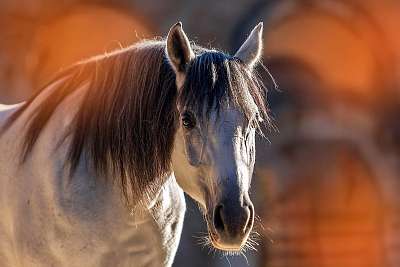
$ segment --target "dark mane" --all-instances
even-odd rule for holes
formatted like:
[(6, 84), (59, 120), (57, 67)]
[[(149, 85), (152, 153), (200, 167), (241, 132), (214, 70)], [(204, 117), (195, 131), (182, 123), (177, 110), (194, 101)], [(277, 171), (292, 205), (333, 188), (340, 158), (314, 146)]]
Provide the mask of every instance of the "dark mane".
[[(171, 157), (177, 120), (175, 75), (165, 56), (165, 43), (148, 41), (111, 54), (94, 58), (76, 65), (57, 76), (54, 81), (65, 79), (38, 107), (30, 116), (30, 120), (25, 137), (23, 155), (23, 160), (27, 159), (41, 132), (59, 104), (68, 96), (83, 85), (88, 83), (88, 88), (68, 133), (71, 138), (67, 160), (72, 175), (76, 169), (82, 156), (86, 157), (93, 168), (101, 176), (113, 176), (119, 184), (127, 201), (131, 204), (137, 200), (143, 200), (147, 197), (151, 198), (158, 185), (162, 184), (162, 180), (171, 170)], [(35, 95), (11, 117), (6, 124), (5, 128), (18, 118), (36, 98)]]
[[(119, 185), (128, 204), (136, 204), (140, 201), (146, 201), (152, 198), (171, 170), (171, 159), (178, 122), (177, 100), (200, 110), (206, 104), (208, 110), (220, 108), (221, 103), (230, 99), (245, 111), (248, 104), (243, 96), (244, 90), (248, 90), (264, 119), (268, 119), (266, 103), (266, 92), (256, 76), (248, 71), (240, 61), (221, 53), (197, 47), (195, 51), (198, 55), (189, 69), (185, 87), (178, 99), (174, 73), (165, 56), (165, 41), (144, 41), (126, 49), (107, 55), (97, 57), (75, 65), (58, 75), (50, 84), (59, 83), (30, 115), (25, 136), (22, 157), (25, 161), (33, 148), (41, 132), (60, 103), (67, 97), (84, 85), (88, 87), (77, 112), (66, 135), (71, 139), (66, 162), (72, 176), (83, 156), (98, 175), (106, 177), (112, 176)], [(6, 130), (35, 100), (40, 92), (28, 101), (15, 113), (8, 120), (2, 130)]]

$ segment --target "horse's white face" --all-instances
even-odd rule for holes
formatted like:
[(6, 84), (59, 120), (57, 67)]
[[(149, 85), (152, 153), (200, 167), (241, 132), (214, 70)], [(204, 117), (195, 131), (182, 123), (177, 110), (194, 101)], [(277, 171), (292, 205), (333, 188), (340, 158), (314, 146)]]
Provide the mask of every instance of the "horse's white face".
[[(173, 158), (173, 166), (178, 183), (183, 189), (187, 193), (200, 204), (206, 216), (210, 239), (215, 247), (222, 250), (237, 251), (243, 248), (253, 227), (254, 219), (254, 208), (249, 196), (249, 191), (255, 160), (255, 130), (254, 126), (259, 118), (257, 106), (253, 103), (248, 104), (253, 115), (249, 120), (234, 104), (224, 103), (217, 112), (212, 110), (207, 116), (190, 109), (190, 107), (178, 104), (178, 109), (180, 116), (180, 121)], [(170, 31), (167, 41), (167, 55), (176, 73), (178, 89), (182, 87), (185, 81), (185, 71), (188, 63), (195, 58), (180, 24), (176, 24)], [(257, 61), (260, 54), (262, 23), (252, 31), (252, 32), (235, 56), (249, 66), (248, 70), (251, 71), (252, 65)]]
[(185, 167), (185, 175), (177, 175), (179, 183), (184, 190), (202, 206), (206, 216), (210, 237), (215, 247), (225, 250), (237, 250), (243, 247), (252, 228), (254, 219), (254, 208), (249, 196), (249, 191), (255, 157), (255, 130), (237, 109), (222, 109), (217, 119), (216, 113), (210, 114), (210, 121), (202, 121), (190, 111), (186, 110), (181, 111), (181, 124), (178, 138), (184, 142), (180, 152), (184, 154), (183, 160), (177, 163)]

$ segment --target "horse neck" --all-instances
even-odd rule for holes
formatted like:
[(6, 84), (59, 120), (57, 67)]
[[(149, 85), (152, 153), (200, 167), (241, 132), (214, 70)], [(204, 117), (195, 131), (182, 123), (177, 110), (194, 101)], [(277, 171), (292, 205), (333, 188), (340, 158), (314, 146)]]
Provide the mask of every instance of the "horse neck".
[[(40, 134), (38, 140), (41, 144), (46, 143), (46, 147), (51, 147), (53, 143), (55, 143), (65, 136), (65, 134), (73, 120), (74, 117), (79, 108), (81, 102), (87, 89), (87, 85), (83, 85), (68, 96), (60, 103), (52, 114), (49, 120)], [(58, 90), (59, 84), (63, 82), (63, 78), (51, 84), (39, 94), (10, 126), (1, 136), (3, 140), (14, 137), (13, 143), (15, 143), (15, 147), (23, 145), (25, 134), (37, 108), (44, 104), (44, 102), (51, 94), (54, 90)], [(3, 125), (6, 120), (15, 113), (18, 112), (20, 107), (23, 107), (24, 103), (21, 103), (14, 106), (10, 106), (1, 113), (1, 120), (0, 124)], [(16, 149), (16, 152), (20, 153), (22, 149)], [(15, 136), (21, 137), (16, 139)], [(35, 147), (41, 145), (35, 145)], [(47, 139), (43, 136), (45, 135)]]

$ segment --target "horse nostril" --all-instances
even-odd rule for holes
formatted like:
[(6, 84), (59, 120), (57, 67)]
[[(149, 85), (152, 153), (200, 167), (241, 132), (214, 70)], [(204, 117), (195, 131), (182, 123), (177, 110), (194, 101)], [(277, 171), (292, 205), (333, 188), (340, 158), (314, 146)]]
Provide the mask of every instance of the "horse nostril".
[(223, 205), (221, 204), (215, 208), (214, 215), (214, 225), (215, 229), (219, 232), (223, 232), (225, 228), (223, 218), (222, 211), (223, 213)]

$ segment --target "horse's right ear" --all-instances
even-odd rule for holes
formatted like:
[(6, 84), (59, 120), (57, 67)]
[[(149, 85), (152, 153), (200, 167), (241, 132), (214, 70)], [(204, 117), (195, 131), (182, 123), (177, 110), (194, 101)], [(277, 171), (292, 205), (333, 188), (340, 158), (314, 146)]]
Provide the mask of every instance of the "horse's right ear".
[(170, 63), (175, 72), (176, 76), (176, 82), (179, 89), (183, 85), (187, 69), (188, 66), (195, 56), (188, 39), (182, 28), (182, 24), (183, 23), (179, 22), (172, 26), (168, 34), (166, 45), (166, 53)]

